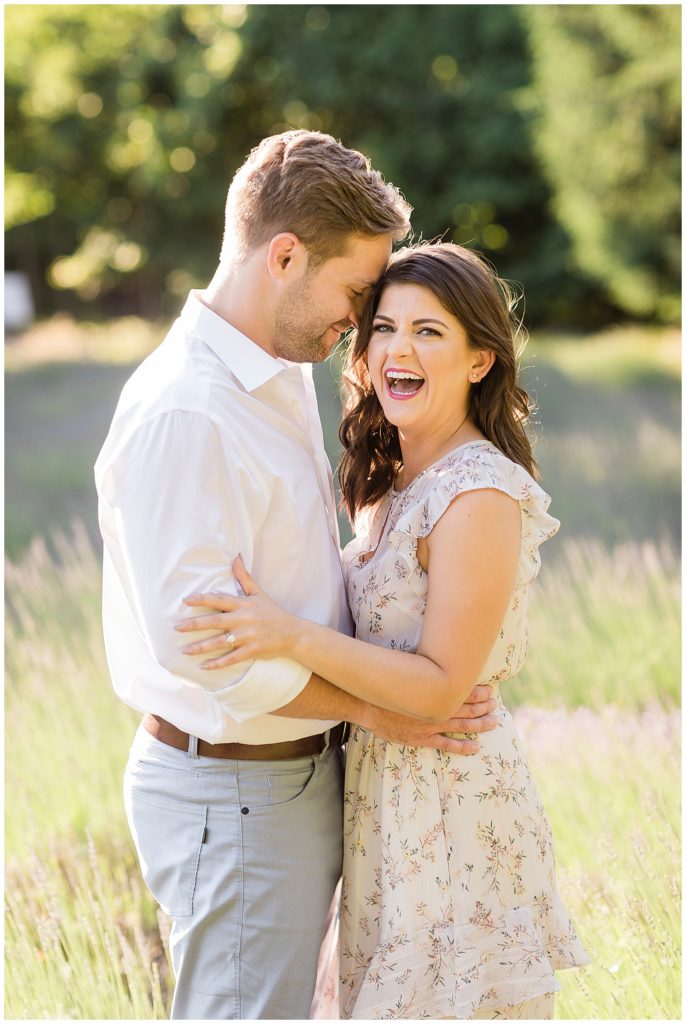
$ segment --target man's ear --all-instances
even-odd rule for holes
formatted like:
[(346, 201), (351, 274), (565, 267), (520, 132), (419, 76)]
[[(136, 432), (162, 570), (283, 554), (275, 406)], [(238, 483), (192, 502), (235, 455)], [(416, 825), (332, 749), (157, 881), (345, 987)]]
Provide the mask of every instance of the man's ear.
[(307, 264), (307, 253), (299, 238), (291, 232), (283, 232), (273, 237), (267, 251), (267, 268), (270, 275), (274, 280), (295, 280), (304, 274)]

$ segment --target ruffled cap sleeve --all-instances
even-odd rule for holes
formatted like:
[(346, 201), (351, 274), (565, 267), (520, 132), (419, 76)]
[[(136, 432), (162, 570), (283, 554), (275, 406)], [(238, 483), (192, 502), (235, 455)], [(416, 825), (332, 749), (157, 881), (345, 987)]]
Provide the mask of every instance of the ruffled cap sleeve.
[[(483, 447), (465, 446), (426, 471), (414, 496), (416, 500), (407, 502), (389, 535), (389, 543), (400, 553), (406, 551), (414, 559), (417, 540), (429, 535), (438, 521), (457, 496), (468, 491), (484, 489), (495, 489), (506, 493), (520, 503), (522, 523), (520, 558), (516, 586), (522, 586), (534, 580), (540, 569), (539, 546), (557, 533), (561, 523), (547, 512), (551, 498), (522, 466), (512, 461), (489, 443)], [(402, 502), (404, 494), (398, 495)]]

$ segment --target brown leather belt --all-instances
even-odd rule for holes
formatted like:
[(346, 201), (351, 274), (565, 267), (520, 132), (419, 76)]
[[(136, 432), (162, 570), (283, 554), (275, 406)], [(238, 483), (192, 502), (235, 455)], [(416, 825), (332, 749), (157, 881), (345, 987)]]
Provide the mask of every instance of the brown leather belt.
[[(305, 737), (290, 741), (258, 745), (235, 743), (226, 743), (212, 744), (201, 739), (198, 740), (197, 753), (202, 756), (235, 760), (278, 760), (302, 757), (320, 753), (324, 748), (326, 737), (324, 733)], [(189, 735), (162, 718), (152, 714), (146, 714), (143, 719), (143, 727), (156, 739), (177, 749), (189, 750)], [(340, 723), (330, 731), (330, 746), (340, 746), (344, 740), (346, 723)]]

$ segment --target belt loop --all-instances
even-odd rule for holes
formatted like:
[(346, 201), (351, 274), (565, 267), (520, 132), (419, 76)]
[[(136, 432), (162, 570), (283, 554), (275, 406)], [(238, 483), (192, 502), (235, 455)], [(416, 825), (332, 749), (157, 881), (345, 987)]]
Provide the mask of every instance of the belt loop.
[(332, 735), (338, 728), (338, 726), (334, 726), (333, 728), (329, 729), (324, 732), (324, 745), (320, 756), (323, 756), (331, 746)]
[[(332, 728), (324, 732), (324, 745), (320, 755), (322, 755), (331, 747), (333, 734), (336, 734), (336, 746), (341, 746), (345, 740), (348, 726), (348, 722), (340, 722)], [(338, 740), (338, 733), (340, 732), (341, 738)]]
[(187, 753), (189, 758), (198, 759), (199, 757), (197, 750), (198, 746), (198, 737), (189, 734), (188, 749)]

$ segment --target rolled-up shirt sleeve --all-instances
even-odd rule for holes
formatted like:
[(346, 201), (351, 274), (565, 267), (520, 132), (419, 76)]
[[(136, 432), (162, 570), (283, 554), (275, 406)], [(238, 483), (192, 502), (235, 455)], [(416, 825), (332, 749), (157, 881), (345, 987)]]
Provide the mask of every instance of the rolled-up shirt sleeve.
[[(182, 604), (188, 594), (215, 590), (236, 594), (238, 590), (230, 566), (239, 552), (251, 567), (255, 535), (271, 501), (264, 480), (255, 479), (236, 445), (203, 413), (175, 409), (143, 422), (109, 458), (98, 480), (101, 504), (101, 529), (109, 558), (143, 641), (157, 664), (171, 675), (205, 691), (218, 705), (222, 714), (240, 722), (274, 711), (293, 700), (307, 684), (311, 673), (307, 668), (287, 658), (259, 660), (208, 672), (200, 667), (207, 655), (192, 657), (180, 652), (191, 638), (174, 630), (175, 621), (199, 612)], [(195, 632), (192, 639), (203, 639), (217, 631)]]

